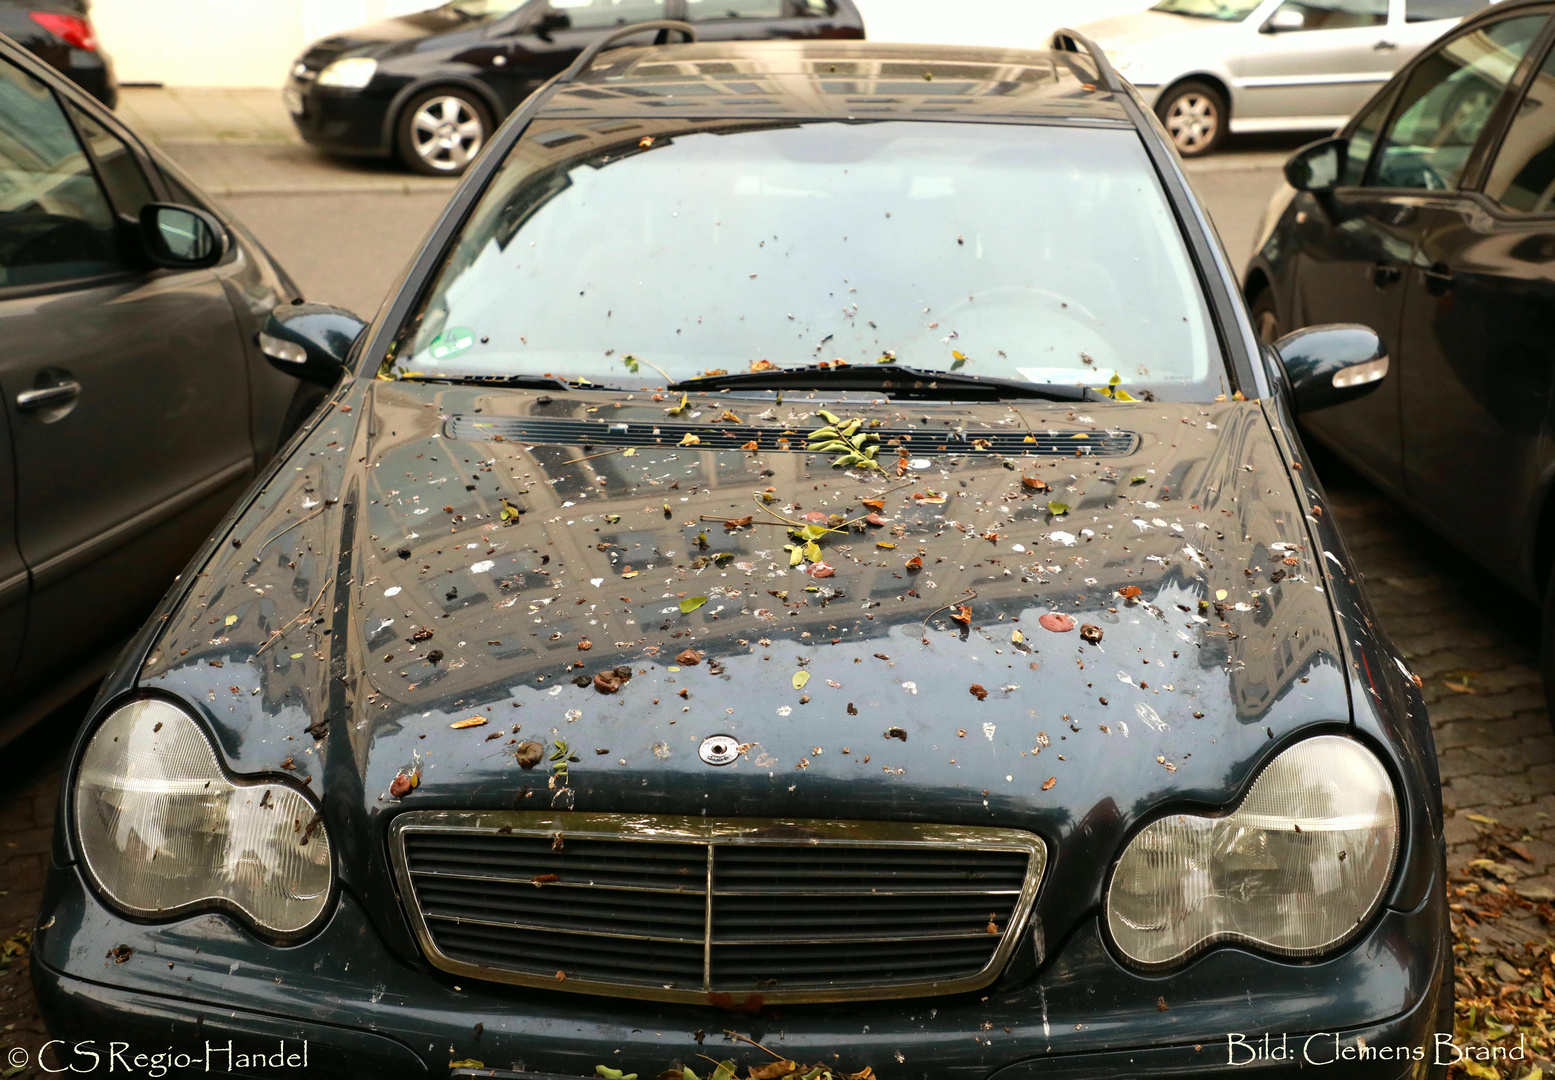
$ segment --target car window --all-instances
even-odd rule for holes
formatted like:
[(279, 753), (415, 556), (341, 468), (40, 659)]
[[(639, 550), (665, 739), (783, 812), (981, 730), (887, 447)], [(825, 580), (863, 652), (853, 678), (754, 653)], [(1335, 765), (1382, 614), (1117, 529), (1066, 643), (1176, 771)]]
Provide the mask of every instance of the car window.
[(696, 21), (715, 19), (771, 19), (783, 17), (789, 13), (787, 0), (687, 0), (687, 8), (690, 19)]
[(634, 22), (667, 18), (666, 0), (548, 0), (547, 10), (565, 15), (572, 30), (583, 30), (610, 28)]
[(77, 137), (49, 87), (8, 62), (0, 61), (0, 287), (27, 286), (105, 274), (124, 269), (117, 252), (114, 216)]
[(716, 371), (798, 367), (837, 360), (866, 366), (882, 362), (1042, 383), (1103, 385), (1113, 377), (1159, 394), (1205, 400), (1219, 393), (1224, 370), (1202, 290), (1176, 219), (1138, 136), (1131, 130), (912, 122), (708, 123), (674, 131), (617, 124), (582, 129), (558, 119), (535, 124), (490, 183), (397, 347), (398, 373), (487, 375), (555, 373), (613, 387), (651, 386)]
[(1241, 21), (1263, 4), (1263, 0), (1160, 0), (1150, 9), (1159, 12), (1226, 21)]
[(1405, 9), (1405, 21), (1409, 23), (1448, 19), (1465, 18), (1486, 6), (1491, 0), (1406, 0)]
[(100, 178), (116, 211), (137, 218), (142, 207), (154, 200), (146, 179), (133, 152), (127, 144), (84, 111), (70, 104), (71, 113), (97, 164)]
[(1472, 151), (1496, 105), (1525, 53), (1546, 23), (1545, 14), (1504, 19), (1453, 38), (1425, 57), (1404, 83), (1394, 118), (1382, 139), (1373, 184), (1382, 187), (1446, 190), (1456, 188)]
[(1287, 0), (1274, 11), (1265, 25), (1266, 29), (1277, 32), (1346, 29), (1387, 25), (1389, 0)]
[(1349, 137), (1346, 152), (1346, 160), (1340, 186), (1356, 186), (1362, 183), (1375, 145), (1377, 136), (1387, 117), (1393, 98), (1393, 94), (1385, 93), (1380, 95), (1363, 114)]
[(1485, 187), (1486, 194), (1507, 209), (1529, 213), (1550, 213), (1555, 195), (1555, 54), (1553, 52), (1530, 83), (1497, 154)]

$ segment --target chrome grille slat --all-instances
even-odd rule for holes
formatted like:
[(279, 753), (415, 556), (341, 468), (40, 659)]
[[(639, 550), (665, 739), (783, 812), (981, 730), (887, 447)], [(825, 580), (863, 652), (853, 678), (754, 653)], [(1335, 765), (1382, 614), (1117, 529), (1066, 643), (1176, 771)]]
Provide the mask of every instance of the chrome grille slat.
[(391, 861), (418, 940), (434, 966), (471, 977), (587, 993), (678, 1001), (837, 1001), (943, 994), (981, 988), (996, 978), (1025, 926), (1045, 866), (1046, 846), (1035, 836), (1017, 831), (973, 827), (817, 821), (762, 821), (531, 812), (411, 811), (391, 823)]

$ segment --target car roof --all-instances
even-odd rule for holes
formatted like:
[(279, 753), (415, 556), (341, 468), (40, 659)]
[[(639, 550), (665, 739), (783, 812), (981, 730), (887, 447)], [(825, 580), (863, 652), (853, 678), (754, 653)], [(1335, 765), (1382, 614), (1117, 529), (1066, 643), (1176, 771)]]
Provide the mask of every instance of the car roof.
[(854, 41), (716, 42), (619, 49), (605, 52), (570, 82), (562, 82), (537, 114), (542, 117), (776, 117), (1053, 122), (1079, 122), (1134, 126), (1119, 94), (1101, 87), (1090, 57), (1075, 53), (982, 47), (897, 44)]

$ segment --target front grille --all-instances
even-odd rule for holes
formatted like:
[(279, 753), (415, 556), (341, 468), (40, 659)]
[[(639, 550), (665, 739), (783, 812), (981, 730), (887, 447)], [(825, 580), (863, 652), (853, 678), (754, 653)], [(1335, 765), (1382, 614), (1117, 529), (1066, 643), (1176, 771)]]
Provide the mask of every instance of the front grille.
[(391, 855), (403, 898), (420, 943), (433, 965), (459, 975), (570, 991), (662, 1000), (745, 1002), (826, 1001), (931, 995), (976, 990), (997, 977), (1026, 922), (1044, 868), (1046, 849), (1039, 837), (1013, 830), (886, 823), (688, 819), (615, 815), (417, 811), (398, 815), (391, 829)]
[[(741, 449), (753, 442), (763, 452), (806, 452), (808, 430), (709, 423), (629, 423), (531, 417), (478, 417), (462, 414), (451, 416), (445, 424), (445, 437), (468, 441), (487, 441), (499, 436), (502, 440), (581, 446), (676, 447), (687, 434), (697, 436), (699, 449)], [(869, 429), (878, 435), (884, 448), (904, 447), (912, 456), (933, 453), (1108, 457), (1132, 455), (1140, 443), (1135, 432), (1119, 430), (1054, 431), (996, 430), (905, 429), (881, 427)]]

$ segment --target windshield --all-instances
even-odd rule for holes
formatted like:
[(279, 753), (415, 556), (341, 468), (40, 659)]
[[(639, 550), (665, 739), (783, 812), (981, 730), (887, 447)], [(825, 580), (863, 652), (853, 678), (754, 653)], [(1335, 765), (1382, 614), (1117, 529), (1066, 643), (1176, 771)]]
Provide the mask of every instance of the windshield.
[(1263, 0), (1160, 0), (1150, 9), (1159, 12), (1230, 21), (1241, 21), (1262, 4)]
[(831, 363), (900, 365), (1047, 384), (1104, 385), (1113, 379), (1170, 397), (1214, 397), (1224, 380), (1207, 310), (1176, 222), (1134, 131), (985, 124), (623, 120), (535, 125), (497, 174), (438, 273), (425, 305), (407, 326), (386, 373), (446, 377), (548, 374), (617, 387), (653, 386), (703, 375)]
[(451, 0), (446, 7), (469, 19), (484, 19), (507, 14), (522, 6), (528, 0)]

